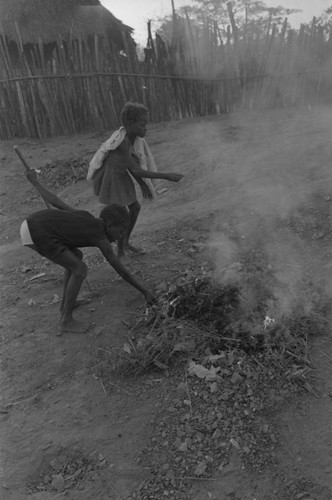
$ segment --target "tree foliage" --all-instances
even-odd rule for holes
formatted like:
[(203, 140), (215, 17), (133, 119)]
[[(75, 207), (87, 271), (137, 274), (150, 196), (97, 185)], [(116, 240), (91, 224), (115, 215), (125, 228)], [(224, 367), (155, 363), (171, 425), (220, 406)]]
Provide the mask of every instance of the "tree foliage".
[(15, 19), (22, 19), (26, 16), (32, 16), (39, 11), (47, 10), (51, 16), (59, 17), (66, 16), (72, 12), (77, 6), (84, 5), (101, 5), (99, 0), (0, 0), (0, 12), (4, 13), (6, 18)]
[(323, 11), (322, 15), (316, 21), (323, 25), (331, 25), (332, 23), (332, 5), (331, 5)]
[[(266, 34), (267, 28), (273, 24), (280, 28), (287, 16), (301, 11), (297, 9), (290, 9), (282, 6), (274, 7), (269, 7), (261, 0), (233, 0), (231, 3), (236, 24), (240, 35), (255, 35), (259, 37), (262, 34)], [(192, 24), (198, 28), (203, 27), (208, 22), (215, 22), (224, 33), (230, 23), (229, 13), (227, 6), (228, 0), (195, 0), (194, 4), (179, 8), (176, 13), (178, 18), (183, 19), (188, 16)], [(172, 16), (167, 16), (158, 20), (159, 27), (158, 32), (165, 38), (170, 39), (173, 28), (174, 29)]]

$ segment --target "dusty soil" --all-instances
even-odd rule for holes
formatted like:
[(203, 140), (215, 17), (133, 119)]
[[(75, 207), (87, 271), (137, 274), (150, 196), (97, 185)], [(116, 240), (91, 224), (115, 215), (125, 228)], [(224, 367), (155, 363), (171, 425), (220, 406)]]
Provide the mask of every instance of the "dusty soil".
[[(28, 249), (21, 247), (18, 234), (20, 224), (26, 215), (43, 207), (39, 197), (27, 183), (22, 166), (12, 149), (16, 142), (32, 167), (39, 168), (55, 161), (88, 161), (108, 134), (100, 133), (58, 138), (45, 141), (23, 140), (2, 142), (0, 155), (1, 291), (2, 311), (0, 329), (1, 336), (0, 459), (0, 498), (4, 500), (78, 499), (179, 498), (174, 490), (165, 490), (161, 496), (138, 497), (152, 473), (151, 451), (158, 438), (158, 426), (174, 409), (174, 402), (182, 398), (178, 390), (179, 376), (177, 372), (168, 376), (161, 370), (136, 378), (116, 377), (100, 378), (101, 352), (114, 352), (124, 345), (132, 317), (145, 307), (139, 293), (117, 277), (94, 249), (84, 249), (85, 259), (89, 266), (89, 282), (83, 285), (82, 295), (91, 297), (91, 303), (77, 310), (77, 315), (94, 324), (88, 335), (55, 335), (58, 316), (58, 299), (61, 295), (61, 271)], [(277, 284), (275, 291), (278, 301), (274, 314), (291, 313), (297, 298), (302, 296), (308, 310), (323, 296), (331, 297), (332, 179), (330, 170), (332, 109), (279, 110), (151, 125), (147, 138), (160, 170), (182, 172), (186, 178), (177, 185), (161, 182), (157, 188), (162, 191), (156, 203), (144, 204), (133, 240), (149, 252), (144, 256), (131, 258), (129, 269), (155, 289), (161, 282), (174, 280), (187, 268), (211, 262), (217, 271), (233, 266), (240, 248), (264, 253)], [(258, 467), (244, 463), (236, 448), (230, 455), (228, 462), (211, 477), (189, 477), (184, 488), (188, 499), (295, 500), (305, 499), (328, 500), (332, 499), (332, 347), (330, 334), (310, 338), (308, 354), (314, 368), (310, 373), (310, 383), (316, 392), (296, 390), (291, 398), (279, 394), (273, 407), (266, 409), (265, 418), (277, 439), (274, 448), (274, 460), (263, 465), (270, 445), (262, 446)], [(77, 180), (56, 192), (69, 204), (98, 213), (99, 207), (86, 180)]]

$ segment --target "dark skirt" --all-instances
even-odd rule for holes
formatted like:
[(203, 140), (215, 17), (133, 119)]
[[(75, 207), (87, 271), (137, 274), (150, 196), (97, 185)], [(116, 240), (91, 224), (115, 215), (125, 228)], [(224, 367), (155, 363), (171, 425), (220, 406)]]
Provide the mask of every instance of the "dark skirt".
[(118, 204), (122, 206), (129, 206), (137, 200), (137, 197), (134, 183), (128, 171), (126, 161), (122, 154), (119, 151), (115, 150), (110, 152), (104, 161), (100, 169), (97, 170), (93, 178), (93, 187), (95, 195), (98, 196), (100, 202), (107, 205), (112, 204)]

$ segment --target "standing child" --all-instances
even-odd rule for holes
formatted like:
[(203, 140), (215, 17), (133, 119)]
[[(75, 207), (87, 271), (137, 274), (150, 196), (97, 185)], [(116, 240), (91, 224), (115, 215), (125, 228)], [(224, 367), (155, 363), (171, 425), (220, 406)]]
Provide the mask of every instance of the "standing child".
[[(93, 181), (94, 192), (98, 197), (100, 202), (104, 204), (118, 204), (128, 209), (130, 222), (129, 226), (123, 237), (118, 240), (118, 257), (122, 258), (127, 250), (138, 253), (142, 253), (128, 242), (137, 220), (141, 208), (136, 196), (136, 192), (132, 177), (137, 181), (141, 188), (143, 197), (149, 199), (154, 198), (154, 190), (150, 179), (165, 179), (176, 183), (184, 176), (176, 173), (158, 173), (148, 146), (144, 138), (147, 132), (148, 110), (141, 104), (128, 102), (124, 107), (121, 113), (122, 126), (99, 148), (90, 163), (87, 179)], [(147, 183), (143, 179), (148, 179)], [(142, 168), (146, 166), (147, 170)]]
[(87, 267), (82, 260), (82, 252), (77, 248), (86, 247), (98, 247), (107, 261), (123, 279), (142, 293), (148, 303), (154, 302), (154, 298), (145, 286), (132, 276), (113, 253), (111, 242), (115, 241), (128, 229), (129, 219), (127, 209), (118, 205), (110, 205), (103, 208), (98, 219), (86, 211), (74, 209), (44, 187), (38, 182), (36, 170), (29, 170), (27, 174), (28, 179), (40, 193), (43, 199), (58, 210), (51, 209), (38, 211), (30, 216), (22, 223), (20, 232), (23, 245), (30, 247), (41, 255), (64, 268), (64, 286), (62, 302), (60, 308), (60, 333), (65, 332), (83, 333), (88, 330), (88, 325), (75, 320), (72, 315), (82, 283), (87, 274)]

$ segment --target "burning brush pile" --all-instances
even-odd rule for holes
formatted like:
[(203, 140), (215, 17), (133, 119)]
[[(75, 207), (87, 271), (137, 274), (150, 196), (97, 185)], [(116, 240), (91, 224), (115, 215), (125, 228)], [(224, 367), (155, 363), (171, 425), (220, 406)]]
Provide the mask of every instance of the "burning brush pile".
[[(307, 379), (312, 367), (307, 355), (308, 338), (311, 334), (324, 331), (327, 325), (322, 311), (306, 312), (300, 303), (291, 316), (272, 317), (273, 305), (277, 301), (269, 291), (271, 284), (270, 277), (261, 275), (256, 281), (258, 269), (247, 265), (235, 284), (224, 285), (215, 280), (213, 271), (202, 268), (186, 272), (173, 283), (163, 283), (159, 285), (158, 305), (146, 309), (130, 327), (126, 342), (119, 351), (115, 370), (114, 360), (111, 361), (113, 373), (133, 375), (140, 375), (159, 370), (167, 374), (172, 367), (172, 377), (164, 377), (155, 381), (160, 384), (160, 411), (154, 422), (151, 438), (140, 458), (150, 471), (150, 476), (130, 498), (138, 500), (156, 500), (166, 496), (178, 500), (189, 500), (192, 480), (212, 477), (226, 468), (235, 452), (244, 464), (257, 470), (275, 462), (278, 431), (270, 411), (289, 398), (293, 398), (299, 387), (318, 395)], [(108, 373), (99, 373), (107, 388)], [(285, 492), (280, 493), (283, 498), (289, 495)]]
[[(192, 359), (199, 360), (207, 354), (215, 355), (232, 350), (240, 351), (246, 356), (257, 356), (263, 362), (274, 360), (283, 370), (294, 363), (308, 364), (307, 355), (308, 335), (326, 330), (327, 325), (324, 316), (318, 312), (305, 313), (300, 307), (290, 317), (270, 318), (268, 312), (271, 302), (271, 293), (259, 291), (259, 300), (253, 307), (251, 299), (250, 308), (241, 288), (233, 285), (222, 285), (214, 279), (211, 271), (200, 269), (199, 273), (190, 271), (181, 276), (176, 283), (163, 283), (158, 298), (158, 305), (146, 309), (131, 328), (120, 358), (119, 370), (123, 368), (136, 375), (145, 373), (154, 368), (166, 370), (184, 360)], [(262, 300), (262, 296), (266, 296), (266, 304)]]
[[(159, 287), (158, 305), (146, 309), (131, 326), (126, 342), (119, 353), (116, 373), (138, 375), (158, 370), (167, 374), (172, 367), (172, 377), (160, 378), (160, 412), (156, 418), (151, 439), (142, 453), (141, 459), (150, 471), (150, 476), (130, 498), (138, 500), (156, 500), (166, 496), (178, 500), (189, 500), (191, 480), (211, 477), (226, 468), (235, 452), (244, 464), (257, 470), (275, 462), (278, 430), (268, 411), (288, 398), (293, 398), (299, 386), (317, 395), (307, 379), (312, 366), (307, 356), (308, 335), (325, 330), (326, 326), (323, 314), (316, 311), (308, 314), (299, 306), (291, 316), (276, 318), (272, 316), (274, 297), (269, 291), (271, 284), (269, 276), (258, 275), (257, 267), (245, 265), (237, 283), (225, 285), (215, 280), (213, 271), (202, 268), (186, 272), (173, 283), (162, 283)], [(100, 374), (107, 388), (107, 373)]]

